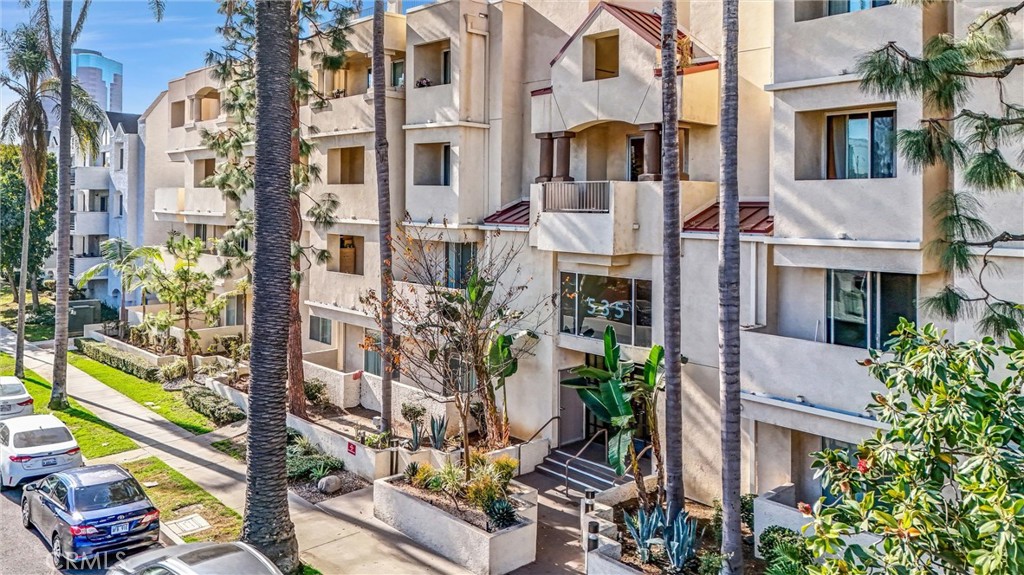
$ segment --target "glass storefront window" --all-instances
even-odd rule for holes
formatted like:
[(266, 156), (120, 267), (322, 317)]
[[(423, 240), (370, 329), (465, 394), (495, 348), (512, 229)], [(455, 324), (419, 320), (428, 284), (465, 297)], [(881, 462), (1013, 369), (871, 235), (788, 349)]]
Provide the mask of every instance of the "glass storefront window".
[(614, 327), (619, 342), (628, 345), (649, 346), (651, 342), (651, 281), (563, 272), (560, 277), (560, 332), (600, 339), (608, 326)]

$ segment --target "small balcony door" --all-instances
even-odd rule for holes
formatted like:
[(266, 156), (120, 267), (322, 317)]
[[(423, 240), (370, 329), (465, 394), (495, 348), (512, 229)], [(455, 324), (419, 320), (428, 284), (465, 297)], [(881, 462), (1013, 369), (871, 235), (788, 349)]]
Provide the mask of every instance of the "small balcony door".
[(640, 177), (644, 170), (644, 138), (641, 136), (632, 136), (628, 138), (628, 150), (627, 181), (639, 181)]

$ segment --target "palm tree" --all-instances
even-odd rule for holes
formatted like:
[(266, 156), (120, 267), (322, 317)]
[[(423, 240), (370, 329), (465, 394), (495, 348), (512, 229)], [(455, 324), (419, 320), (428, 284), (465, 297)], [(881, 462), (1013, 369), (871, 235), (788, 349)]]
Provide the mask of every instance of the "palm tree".
[(256, 111), (254, 197), (254, 234), (255, 240), (254, 269), (258, 269), (253, 285), (253, 330), (250, 355), (251, 372), (245, 509), (241, 539), (258, 548), (287, 575), (299, 571), (298, 546), (289, 512), (286, 469), (288, 376), (288, 330), (285, 324), (289, 319), (291, 287), (291, 223), (289, 218), (291, 187), (291, 157), (280, 152), (290, 148), (292, 141), (291, 110), (290, 3), (277, 0), (257, 0), (256, 5)]
[(723, 519), (721, 551), (726, 558), (722, 570), (723, 575), (741, 575), (743, 571), (743, 555), (740, 508), (740, 463), (741, 459), (740, 426), (740, 342), (739, 323), (740, 303), (739, 200), (737, 175), (738, 85), (737, 61), (739, 22), (739, 0), (723, 0), (723, 53), (721, 57), (722, 93), (720, 135), (720, 213), (718, 289), (719, 293), (719, 349)]
[(126, 239), (117, 237), (106, 240), (100, 244), (100, 254), (103, 262), (95, 265), (83, 273), (78, 282), (78, 288), (85, 286), (91, 279), (108, 270), (117, 274), (120, 279), (121, 291), (119, 314), (118, 337), (123, 340), (125, 333), (125, 327), (128, 321), (126, 300), (129, 292), (137, 288), (133, 284), (140, 282), (140, 276), (146, 273), (148, 263), (154, 261), (162, 261), (162, 253), (157, 247), (147, 246), (133, 247)]
[(662, 155), (664, 228), (663, 234), (664, 288), (664, 333), (666, 364), (665, 380), (666, 486), (667, 519), (670, 525), (685, 507), (682, 456), (682, 403), (681, 358), (680, 213), (680, 196), (678, 146), (678, 100), (676, 76), (678, 51), (677, 43), (676, 0), (664, 0), (662, 10)]
[[(16, 375), (24, 377), (24, 347), (25, 297), (30, 225), (30, 211), (37, 209), (42, 202), (47, 165), (47, 142), (49, 129), (44, 103), (49, 102), (57, 105), (63, 84), (51, 75), (51, 66), (46, 54), (45, 41), (38, 28), (22, 24), (12, 32), (3, 34), (2, 42), (8, 61), (8, 70), (18, 78), (0, 73), (0, 84), (12, 91), (16, 97), (0, 119), (0, 137), (5, 141), (20, 141), (21, 169), (26, 188), (22, 250), (22, 262), (18, 293), (19, 306), (16, 351)], [(67, 86), (71, 94), (71, 106), (60, 106), (58, 110), (71, 110), (68, 116), (72, 123), (75, 143), (82, 150), (95, 152), (98, 148), (98, 123), (103, 113), (80, 86), (68, 82)]]
[(392, 393), (391, 386), (395, 357), (392, 301), (393, 289), (392, 257), (392, 224), (387, 132), (384, 57), (384, 34), (385, 0), (374, 0), (372, 69), (375, 143), (381, 277), (381, 306), (380, 313), (382, 358), (383, 362), (381, 377), (381, 415), (383, 431), (389, 430), (392, 408)]
[[(73, 109), (73, 83), (71, 65), (72, 46), (82, 32), (92, 0), (84, 0), (72, 29), (72, 0), (63, 0), (62, 5), (59, 58), (53, 43), (54, 33), (49, 11), (49, 0), (39, 0), (39, 9), (36, 17), (52, 70), (59, 78), (60, 89), (59, 124), (57, 233), (57, 266), (56, 273), (54, 358), (51, 396), (49, 404), (50, 409), (63, 409), (68, 407), (66, 380), (67, 368), (70, 256), (71, 186), (71, 143), (72, 131), (80, 129), (80, 122), (76, 122), (72, 115), (64, 112)], [(164, 0), (148, 0), (149, 5), (158, 21), (162, 19), (165, 5)]]

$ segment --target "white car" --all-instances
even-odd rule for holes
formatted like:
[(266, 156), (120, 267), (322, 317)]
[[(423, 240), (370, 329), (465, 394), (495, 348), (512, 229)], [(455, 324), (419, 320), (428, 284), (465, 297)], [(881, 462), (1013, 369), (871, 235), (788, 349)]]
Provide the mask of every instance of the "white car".
[(11, 376), (0, 376), (0, 420), (25, 415), (31, 415), (34, 411), (34, 400), (27, 391), (24, 385), (17, 377)]
[(59, 471), (82, 466), (83, 460), (80, 448), (70, 431), (59, 419), (50, 414), (23, 416), (0, 421), (0, 488), (16, 486), (21, 483), (43, 477)]

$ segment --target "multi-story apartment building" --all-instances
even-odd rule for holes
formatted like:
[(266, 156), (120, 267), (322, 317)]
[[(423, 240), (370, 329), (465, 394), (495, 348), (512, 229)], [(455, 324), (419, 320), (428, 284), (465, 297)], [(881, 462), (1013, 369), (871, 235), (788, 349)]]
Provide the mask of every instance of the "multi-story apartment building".
[[(154, 228), (145, 211), (146, 194), (144, 185), (145, 161), (144, 139), (139, 134), (139, 115), (106, 112), (106, 125), (102, 127), (102, 142), (99, 156), (81, 160), (83, 165), (74, 168), (71, 232), (71, 273), (73, 281), (77, 281), (86, 270), (101, 262), (100, 244), (110, 238), (119, 237), (138, 247), (144, 240), (144, 229)], [(118, 306), (122, 296), (119, 278), (111, 270), (89, 281), (85, 287), (89, 297), (97, 298), (112, 306)], [(137, 304), (138, 293), (126, 294), (128, 306)]]

